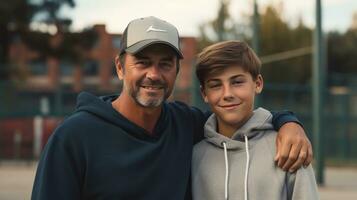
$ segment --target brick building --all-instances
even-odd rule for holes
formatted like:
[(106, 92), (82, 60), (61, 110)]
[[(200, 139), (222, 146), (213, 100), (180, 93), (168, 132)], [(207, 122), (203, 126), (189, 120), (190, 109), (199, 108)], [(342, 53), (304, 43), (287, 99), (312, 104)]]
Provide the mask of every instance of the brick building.
[[(55, 91), (60, 86), (70, 92), (78, 92), (84, 90), (89, 90), (95, 93), (118, 92), (118, 88), (120, 88), (121, 84), (116, 76), (114, 62), (114, 58), (118, 51), (120, 44), (120, 34), (111, 34), (106, 31), (105, 24), (94, 25), (93, 29), (97, 36), (92, 49), (86, 49), (81, 52), (85, 60), (80, 64), (61, 59), (48, 55), (44, 56), (40, 53), (30, 49), (21, 39), (14, 40), (9, 49), (9, 59), (12, 65), (18, 68), (17, 72), (22, 74), (25, 84), (23, 84), (24, 90), (37, 92), (44, 91)], [(192, 37), (184, 37), (180, 40), (184, 58), (181, 62), (180, 73), (176, 83), (176, 91), (187, 91), (191, 87), (192, 71), (192, 67), (194, 63), (196, 52), (196, 39)], [(58, 32), (54, 35), (49, 37), (48, 43), (51, 48), (55, 49), (60, 46), (63, 41), (63, 33)], [(178, 98), (185, 101), (189, 101), (189, 91), (185, 94), (177, 95)]]
[[(78, 33), (64, 33), (58, 32), (54, 35), (47, 35), (45, 41), (32, 41), (32, 44), (42, 42), (48, 46), (51, 52), (35, 50), (26, 40), (15, 34), (9, 48), (9, 61), (13, 74), (12, 81), (7, 83), (0, 82), (0, 159), (28, 159), (37, 158), (39, 154), (38, 148), (42, 149), (48, 138), (58, 124), (62, 121), (64, 116), (71, 113), (74, 109), (77, 95), (81, 90), (89, 91), (97, 95), (120, 93), (121, 83), (116, 76), (114, 60), (120, 45), (120, 34), (111, 34), (106, 31), (105, 25), (96, 25), (91, 29), (95, 32), (96, 38), (91, 48), (80, 48), (81, 62), (75, 62), (60, 55), (79, 47), (74, 45), (61, 50), (62, 45), (68, 35)], [(196, 39), (192, 37), (183, 37), (180, 42), (184, 57), (181, 62), (180, 71), (172, 98), (186, 102), (190, 102), (191, 96), (192, 67), (195, 61), (196, 47)]]

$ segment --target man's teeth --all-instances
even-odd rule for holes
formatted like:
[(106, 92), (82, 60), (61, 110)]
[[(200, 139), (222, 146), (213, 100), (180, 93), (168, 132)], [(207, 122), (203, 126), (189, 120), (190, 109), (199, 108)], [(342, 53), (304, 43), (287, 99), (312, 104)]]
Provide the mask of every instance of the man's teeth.
[(142, 86), (143, 88), (153, 90), (157, 90), (162, 88), (163, 87), (158, 87), (146, 86)]

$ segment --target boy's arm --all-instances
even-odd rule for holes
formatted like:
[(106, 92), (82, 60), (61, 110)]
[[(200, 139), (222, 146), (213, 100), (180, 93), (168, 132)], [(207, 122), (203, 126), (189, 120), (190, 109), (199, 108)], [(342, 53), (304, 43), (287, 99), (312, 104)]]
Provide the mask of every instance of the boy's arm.
[(272, 120), (274, 127), (278, 132), (276, 142), (276, 146), (277, 150), (275, 160), (278, 166), (284, 170), (295, 171), (303, 165), (307, 166), (312, 162), (313, 154), (311, 144), (309, 140), (306, 135), (301, 123), (293, 113), (288, 111), (283, 111), (279, 112), (272, 112), (273, 116), (273, 120)]
[(309, 165), (309, 166), (305, 168), (301, 168), (294, 173), (289, 173), (288, 176), (287, 183), (288, 195), (288, 199), (295, 200), (312, 199), (316, 200), (319, 199), (318, 190), (314, 174), (313, 169), (311, 165)]

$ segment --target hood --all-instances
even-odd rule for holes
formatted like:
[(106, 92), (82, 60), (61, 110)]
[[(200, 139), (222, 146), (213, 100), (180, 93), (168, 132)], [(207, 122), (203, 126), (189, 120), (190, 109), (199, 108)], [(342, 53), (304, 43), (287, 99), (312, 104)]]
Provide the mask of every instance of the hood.
[(114, 100), (118, 97), (118, 95), (114, 95), (108, 96), (98, 97), (91, 94), (87, 92), (82, 92), (78, 95), (77, 99), (77, 103), (75, 112), (77, 112), (84, 111), (92, 114), (97, 116), (98, 117), (114, 123), (117, 121), (118, 113), (112, 108), (111, 103)]
[(273, 130), (272, 119), (272, 115), (267, 109), (259, 108), (255, 110), (254, 109), (253, 114), (249, 120), (240, 128), (233, 134), (232, 139), (218, 133), (217, 130), (217, 122), (215, 113), (210, 116), (205, 124), (205, 133), (206, 141), (218, 147), (223, 148), (222, 142), (225, 142), (227, 149), (244, 149), (245, 147), (244, 136), (247, 136), (248, 139), (252, 139), (258, 134), (263, 131), (269, 130)]
[[(136, 137), (143, 139), (153, 139), (147, 132), (144, 128), (140, 127), (134, 123), (129, 120), (113, 108), (111, 102), (115, 100), (119, 95), (113, 95), (98, 97), (91, 94), (87, 92), (81, 92), (77, 98), (77, 104), (75, 112), (86, 112), (97, 117), (101, 119), (107, 123), (111, 124), (114, 126), (119, 127), (124, 130), (128, 133)], [(158, 127), (158, 133), (162, 129), (162, 125)]]
[(86, 112), (91, 114), (115, 126), (119, 127), (124, 130), (131, 135), (141, 139), (150, 140), (155, 140), (161, 135), (159, 135), (165, 127), (165, 123), (167, 123), (167, 118), (165, 114), (167, 109), (166, 107), (166, 103), (163, 104), (163, 108), (161, 112), (160, 117), (158, 121), (159, 122), (156, 126), (154, 131), (158, 133), (158, 135), (151, 136), (145, 129), (137, 125), (115, 110), (112, 106), (111, 102), (115, 100), (119, 95), (113, 95), (98, 97), (91, 94), (87, 92), (81, 92), (77, 98), (77, 104), (75, 112)]
[(225, 184), (224, 199), (228, 200), (229, 188), (229, 163), (228, 150), (232, 150), (245, 151), (246, 155), (246, 161), (244, 183), (244, 199), (247, 200), (248, 198), (248, 180), (249, 172), (250, 156), (249, 149), (251, 148), (249, 140), (257, 136), (264, 131), (273, 129), (272, 122), (272, 116), (270, 112), (262, 108), (259, 108), (255, 110), (254, 109), (253, 114), (247, 122), (233, 134), (232, 138), (225, 137), (217, 132), (217, 122), (215, 114), (212, 114), (207, 121), (205, 125), (205, 133), (206, 141), (218, 147), (223, 149), (223, 152), (225, 164)]

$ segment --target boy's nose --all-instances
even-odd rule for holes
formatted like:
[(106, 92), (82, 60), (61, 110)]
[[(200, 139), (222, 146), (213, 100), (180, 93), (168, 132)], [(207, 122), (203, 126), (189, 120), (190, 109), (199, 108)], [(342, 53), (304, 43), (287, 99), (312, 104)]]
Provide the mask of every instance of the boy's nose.
[(229, 87), (225, 86), (224, 87), (223, 99), (227, 101), (232, 100), (234, 98), (232, 93)]

